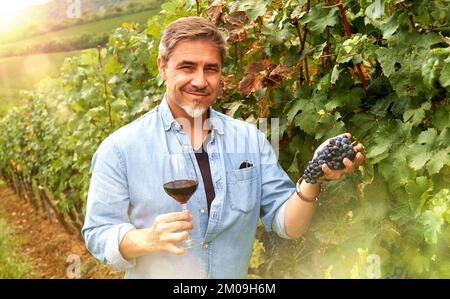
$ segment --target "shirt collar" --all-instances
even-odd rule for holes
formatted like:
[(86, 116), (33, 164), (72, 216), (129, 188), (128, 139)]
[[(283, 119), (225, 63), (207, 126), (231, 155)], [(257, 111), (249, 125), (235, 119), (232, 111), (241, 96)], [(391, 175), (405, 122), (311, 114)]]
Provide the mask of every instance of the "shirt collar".
[[(165, 94), (160, 104), (160, 111), (165, 131), (168, 131), (172, 126), (178, 130), (182, 129), (181, 128), (178, 122), (175, 120), (168, 104), (166, 94)], [(210, 129), (221, 135), (224, 135), (223, 124), (217, 112), (211, 108), (208, 108), (209, 110)]]

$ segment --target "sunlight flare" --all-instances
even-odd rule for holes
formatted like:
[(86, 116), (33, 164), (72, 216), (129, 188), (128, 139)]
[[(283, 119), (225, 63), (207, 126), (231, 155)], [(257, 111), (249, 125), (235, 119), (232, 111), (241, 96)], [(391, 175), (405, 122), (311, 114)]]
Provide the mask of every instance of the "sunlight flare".
[(46, 3), (52, 0), (16, 0), (14, 1), (2, 1), (0, 4), (0, 30), (3, 30), (11, 28), (15, 26), (20, 22), (19, 18), (22, 13), (24, 9), (36, 5)]

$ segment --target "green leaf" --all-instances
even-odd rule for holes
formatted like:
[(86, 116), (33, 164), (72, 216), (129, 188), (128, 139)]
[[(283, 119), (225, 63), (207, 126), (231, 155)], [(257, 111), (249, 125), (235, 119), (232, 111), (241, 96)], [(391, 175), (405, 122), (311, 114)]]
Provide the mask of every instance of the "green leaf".
[(409, 168), (405, 155), (405, 150), (406, 150), (404, 146), (398, 146), (396, 151), (392, 153), (385, 159), (379, 163), (379, 170), (382, 175), (387, 183), (391, 192), (396, 190), (400, 187), (407, 184), (415, 175), (415, 172)]
[[(371, 158), (373, 159), (382, 155), (384, 156), (387, 155), (389, 150), (391, 146), (389, 143), (383, 142), (384, 143), (376, 144), (374, 145), (369, 147), (366, 151), (366, 156), (367, 158)], [(371, 163), (373, 163), (375, 164), (377, 160)]]
[(437, 151), (429, 160), (426, 166), (426, 168), (429, 174), (432, 175), (437, 173), (441, 170), (444, 165), (450, 166), (450, 148), (448, 147), (444, 149)]
[(315, 130), (317, 127), (319, 118), (319, 114), (316, 111), (314, 106), (312, 102), (307, 102), (307, 100), (301, 100), (301, 108), (302, 112), (294, 118), (294, 123), (307, 133), (314, 136)]
[(434, 57), (429, 57), (425, 62), (422, 67), (422, 76), (425, 84), (429, 89), (433, 89), (433, 84), (439, 73), (440, 64), (439, 59)]
[(448, 105), (438, 105), (437, 110), (434, 115), (433, 118), (432, 122), (434, 127), (439, 130), (443, 130), (445, 128), (449, 128), (450, 126), (450, 106)]
[(438, 235), (440, 234), (442, 226), (444, 223), (444, 219), (440, 218), (431, 211), (427, 210), (429, 211), (425, 211), (421, 217), (421, 222), (423, 223), (424, 227), (423, 233), (426, 241), (427, 242), (431, 244), (435, 244), (437, 243)]
[(404, 61), (402, 68), (391, 75), (390, 80), (393, 88), (396, 92), (399, 97), (406, 96), (417, 96), (420, 92), (424, 92), (427, 90), (423, 82), (422, 75), (420, 69), (421, 64), (420, 60), (411, 59), (408, 61)]
[(287, 118), (288, 122), (291, 122), (297, 114), (299, 110), (300, 111), (303, 104), (301, 100), (299, 99), (292, 101), (289, 109), (287, 113)]
[(267, 10), (267, 5), (268, 5), (270, 1), (264, 0), (244, 0), (239, 2), (239, 5), (238, 10), (243, 11), (245, 11), (250, 21), (255, 21), (258, 17), (263, 16), (264, 16)]
[(317, 87), (317, 90), (326, 92), (327, 91), (330, 89), (331, 85), (331, 79), (330, 81), (331, 76), (329, 72), (326, 74), (321, 78)]
[(393, 120), (379, 125), (376, 134), (373, 134), (371, 139), (367, 145), (366, 156), (374, 164), (379, 162), (383, 160), (389, 156), (390, 151), (391, 147), (398, 150), (398, 146), (402, 144), (403, 136), (403, 131), (405, 128), (404, 124), (398, 120)]
[(295, 173), (296, 175), (299, 171), (298, 164), (297, 154), (299, 153), (299, 150), (297, 150), (294, 155), (294, 159), (292, 163), (291, 162), (291, 166), (287, 169), (287, 172), (291, 173)]
[(436, 129), (432, 128), (420, 133), (417, 139), (417, 142), (420, 143), (425, 143), (430, 145), (431, 146), (434, 142), (435, 141), (437, 136), (437, 132)]
[(433, 188), (433, 184), (432, 180), (431, 180), (426, 177), (422, 176), (415, 179), (409, 182), (405, 187), (406, 191), (409, 196), (409, 200), (411, 209), (415, 212), (417, 218), (420, 214), (423, 207), (428, 199), (429, 195)]
[(176, 15), (178, 9), (180, 5), (177, 1), (168, 1), (170, 2), (165, 2), (161, 4), (161, 8), (164, 10), (167, 15)]
[(393, 54), (391, 49), (387, 48), (380, 48), (380, 49), (376, 51), (376, 52), (384, 73), (386, 77), (390, 77), (391, 75), (395, 70), (394, 66), (398, 59), (397, 59), (396, 55), (391, 55)]
[(339, 74), (343, 71), (338, 69), (338, 65), (336, 64), (333, 68), (331, 75), (331, 79), (330, 80), (331, 84), (335, 84), (339, 77)]
[(398, 16), (399, 16), (401, 12), (399, 10), (394, 13), (394, 14), (381, 24), (380, 28), (383, 33), (383, 38), (387, 38), (386, 39), (390, 37), (395, 33), (398, 28), (399, 24), (398, 23)]
[(441, 74), (439, 80), (440, 84), (444, 87), (449, 87), (450, 85), (450, 63), (448, 62), (447, 61), (444, 65), (443, 69), (441, 70)]
[(105, 71), (107, 75), (115, 75), (121, 71), (122, 67), (122, 66), (116, 57), (112, 56), (114, 57), (110, 57), (105, 65)]
[(113, 111), (118, 113), (126, 111), (128, 107), (126, 101), (122, 99), (118, 99), (113, 102), (112, 101), (111, 107)]
[(376, 124), (376, 120), (374, 115), (365, 113), (360, 113), (353, 115), (350, 120), (350, 123), (353, 124), (354, 129), (351, 131), (353, 132), (355, 136), (364, 136), (370, 132)]
[(338, 20), (337, 14), (338, 8), (327, 9), (323, 9), (324, 4), (319, 4), (311, 9), (307, 15), (303, 19), (303, 23), (308, 24), (308, 29), (316, 35), (322, 34), (325, 30), (327, 26), (332, 27), (337, 24)]
[(328, 111), (332, 111), (334, 109), (338, 107), (342, 107), (344, 106), (350, 110), (352, 110), (357, 106), (360, 104), (360, 100), (363, 94), (363, 90), (360, 88), (353, 88), (349, 91), (340, 89), (335, 93), (333, 97), (330, 101), (326, 103), (325, 107)]
[(425, 148), (424, 147), (419, 145), (414, 145), (416, 146), (412, 146), (408, 152), (410, 158), (410, 162), (409, 164), (413, 169), (418, 170), (422, 169), (424, 166), (432, 156), (432, 152), (427, 152)]
[(320, 57), (323, 53), (323, 51), (326, 46), (327, 42), (323, 42), (325, 43), (320, 44), (315, 47), (314, 48), (313, 59), (316, 60), (320, 59)]
[(389, 210), (389, 197), (390, 197), (387, 186), (380, 176), (376, 176), (371, 183), (363, 186), (363, 190), (362, 194), (364, 199), (361, 203), (361, 209), (360, 213), (364, 213), (364, 215), (367, 220), (378, 221), (383, 221), (386, 217)]
[(425, 117), (426, 111), (430, 110), (431, 108), (431, 104), (430, 102), (426, 102), (422, 104), (420, 108), (416, 109), (410, 109), (404, 112), (403, 117), (404, 122), (410, 121), (413, 125), (414, 126), (418, 126), (422, 121)]
[(433, 146), (437, 137), (437, 133), (435, 129), (431, 128), (426, 131), (422, 132), (418, 137), (416, 143), (412, 144), (409, 148), (407, 152), (407, 156), (409, 161), (409, 166), (416, 170), (422, 169), (428, 161), (433, 155)]
[(448, 147), (450, 144), (450, 125), (449, 127), (445, 127), (441, 132), (436, 140), (438, 145), (444, 147)]
[(373, 20), (381, 18), (383, 15), (384, 17), (384, 9), (385, 11), (384, 4), (384, 0), (376, 0), (366, 8), (365, 13), (365, 15), (369, 18)]

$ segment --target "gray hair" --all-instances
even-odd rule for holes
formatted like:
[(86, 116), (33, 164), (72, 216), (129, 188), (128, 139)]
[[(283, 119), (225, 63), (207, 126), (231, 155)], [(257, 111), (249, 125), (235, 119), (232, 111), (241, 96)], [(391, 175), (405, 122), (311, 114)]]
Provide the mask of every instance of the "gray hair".
[(167, 63), (172, 52), (179, 41), (186, 40), (204, 40), (209, 42), (216, 46), (219, 51), (222, 65), (224, 64), (226, 52), (226, 41), (222, 34), (215, 25), (206, 19), (201, 17), (192, 16), (190, 17), (183, 17), (169, 24), (163, 33), (160, 41), (158, 57)]

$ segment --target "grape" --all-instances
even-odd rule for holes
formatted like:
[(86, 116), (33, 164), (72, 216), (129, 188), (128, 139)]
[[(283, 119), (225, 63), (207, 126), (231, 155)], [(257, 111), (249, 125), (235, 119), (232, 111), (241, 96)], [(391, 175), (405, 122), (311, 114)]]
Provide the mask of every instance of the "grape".
[(317, 152), (317, 157), (307, 163), (307, 166), (302, 176), (305, 181), (309, 183), (315, 184), (320, 177), (324, 175), (322, 169), (322, 165), (326, 163), (331, 169), (336, 170), (345, 168), (343, 161), (346, 157), (352, 161), (356, 158), (356, 154), (353, 149), (352, 143), (346, 135), (332, 138), (325, 148)]

